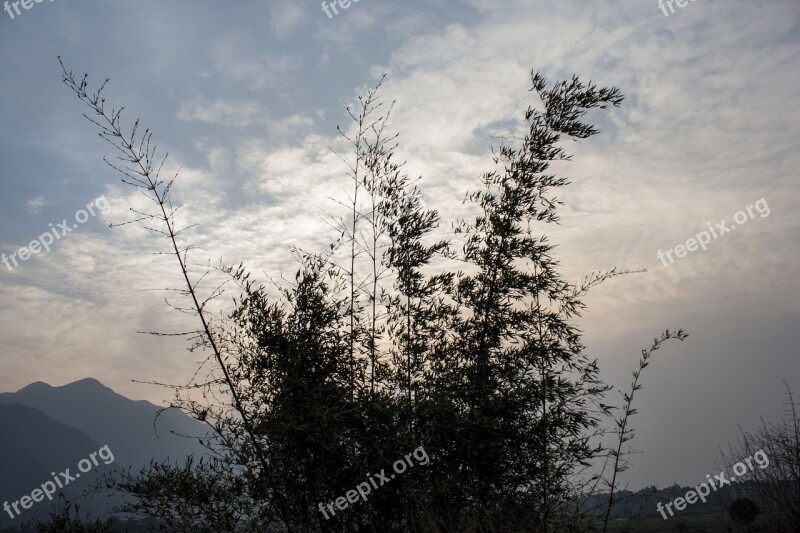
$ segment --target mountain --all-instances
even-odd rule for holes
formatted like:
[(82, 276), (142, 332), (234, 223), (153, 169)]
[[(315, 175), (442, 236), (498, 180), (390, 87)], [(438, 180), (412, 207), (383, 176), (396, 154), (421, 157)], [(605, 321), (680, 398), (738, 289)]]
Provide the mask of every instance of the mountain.
[[(3, 460), (0, 464), (0, 506), (7, 503), (8, 509), (0, 507), (0, 526), (13, 526), (34, 518), (44, 519), (55, 506), (60, 489), (69, 500), (78, 499), (83, 491), (99, 479), (101, 474), (110, 470), (104, 461), (98, 461), (97, 468), (92, 464), (91, 471), (84, 465), (85, 473), (78, 472), (78, 462), (101, 448), (94, 440), (83, 432), (55, 421), (37, 409), (16, 403), (5, 403), (0, 406), (0, 456)], [(104, 498), (97, 498), (92, 501), (82, 501), (83, 508), (97, 514), (103, 513), (115, 503), (119, 503), (119, 499), (111, 501)], [(25, 495), (29, 497), (34, 489), (42, 489), (43, 484), (48, 484), (50, 499), (43, 494), (38, 495), (42, 501), (30, 504), (28, 509), (18, 503)], [(60, 474), (70, 467), (69, 477), (75, 478), (60, 488), (54, 479), (64, 480)]]
[(55, 421), (40, 411), (24, 405), (16, 404), (0, 404), (0, 456), (3, 460), (0, 464), (0, 504), (11, 498), (15, 499), (51, 478), (50, 471), (62, 471), (65, 466), (77, 464), (77, 460), (98, 449), (99, 445), (85, 433)]
[(55, 421), (83, 432), (101, 446), (108, 445), (115, 456), (115, 465), (140, 467), (148, 463), (151, 459), (164, 460), (168, 458), (182, 462), (190, 453), (199, 456), (204, 454), (204, 449), (195, 439), (178, 436), (198, 437), (205, 435), (207, 427), (175, 409), (165, 410), (156, 418), (161, 408), (146, 401), (134, 401), (116, 393), (95, 379), (89, 378), (55, 388), (43, 382), (33, 383), (14, 393), (0, 394), (0, 404), (18, 403), (37, 409)]
[[(164, 409), (145, 401), (135, 401), (118, 394), (95, 379), (87, 378), (64, 386), (54, 387), (42, 382), (33, 383), (13, 393), (0, 393), (0, 504), (16, 502), (47, 482), (59, 477), (68, 467), (75, 478), (63, 492), (72, 500), (84, 489), (100, 479), (103, 472), (130, 467), (136, 470), (153, 460), (183, 463), (190, 454), (198, 458), (207, 453), (194, 437), (205, 436), (208, 427), (176, 409)], [(0, 527), (17, 526), (33, 517), (44, 518), (53, 507), (53, 503), (45, 499), (16, 516), (0, 507)], [(107, 511), (121, 500), (94, 497), (81, 503), (81, 507), (96, 517)], [(93, 453), (96, 464), (79, 472), (79, 463), (83, 460), (89, 461)], [(75, 474), (84, 473), (81, 479)]]

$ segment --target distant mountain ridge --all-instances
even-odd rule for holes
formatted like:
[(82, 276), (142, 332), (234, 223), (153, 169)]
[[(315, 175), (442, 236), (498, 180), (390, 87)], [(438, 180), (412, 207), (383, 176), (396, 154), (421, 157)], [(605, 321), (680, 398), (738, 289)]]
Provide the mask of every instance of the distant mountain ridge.
[[(168, 409), (155, 416), (163, 409), (147, 401), (135, 401), (118, 394), (95, 379), (89, 378), (56, 387), (37, 381), (13, 393), (0, 393), (0, 503), (17, 500), (53, 477), (50, 472), (58, 473), (69, 467), (74, 474), (77, 463), (107, 444), (115, 459), (108, 467), (101, 461), (98, 470), (103, 471), (133, 467), (134, 471), (154, 460), (183, 463), (189, 455), (200, 457), (207, 453), (196, 439), (181, 436), (204, 436), (208, 428), (177, 409)], [(46, 500), (36, 504), (20, 516), (12, 518), (0, 508), (0, 526), (17, 525), (35, 515), (41, 517), (53, 506)], [(68, 496), (74, 496), (77, 489), (99, 479), (98, 474), (87, 474), (78, 482), (70, 484)], [(94, 512), (105, 510), (103, 505), (90, 505)]]
[[(24, 405), (12, 403), (0, 405), (0, 427), (2, 431), (0, 438), (0, 455), (4, 460), (0, 469), (0, 496), (6, 496), (6, 490), (12, 491), (7, 495), (31, 491), (30, 483), (25, 484), (24, 480), (35, 476), (39, 483), (50, 478), (49, 472), (73, 463), (76, 457), (81, 458), (86, 454), (99, 448), (98, 444), (83, 432), (60, 423), (53, 420), (40, 411)], [(58, 441), (58, 446), (52, 447), (53, 440)]]
[(162, 459), (173, 458), (182, 461), (190, 454), (203, 454), (204, 450), (196, 440), (181, 437), (177, 435), (203, 436), (208, 428), (176, 409), (165, 410), (155, 419), (161, 408), (147, 401), (134, 401), (116, 393), (93, 378), (88, 378), (55, 388), (43, 382), (33, 383), (14, 393), (0, 393), (0, 404), (18, 403), (37, 409), (56, 421), (85, 433), (101, 446), (108, 444), (114, 452), (117, 463), (135, 466), (144, 466), (153, 458)]

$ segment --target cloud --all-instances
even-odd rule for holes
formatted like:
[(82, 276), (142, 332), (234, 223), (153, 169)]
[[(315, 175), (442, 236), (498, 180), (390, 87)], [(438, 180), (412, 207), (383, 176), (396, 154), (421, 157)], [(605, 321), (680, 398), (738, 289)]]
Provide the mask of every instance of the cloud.
[(291, 74), (300, 69), (302, 65), (300, 58), (293, 55), (282, 53), (258, 53), (257, 50), (261, 48), (251, 33), (243, 33), (238, 35), (219, 38), (214, 40), (211, 46), (211, 56), (216, 68), (222, 76), (229, 77), (234, 81), (243, 83), (252, 90), (259, 90), (283, 87), (288, 83)]
[(259, 102), (251, 101), (211, 101), (198, 99), (182, 102), (177, 116), (180, 120), (191, 121), (199, 121), (223, 127), (244, 127), (256, 123), (263, 123), (267, 121), (266, 111)]
[(42, 196), (37, 196), (26, 201), (24, 208), (28, 213), (33, 214), (37, 214), (41, 213), (42, 209), (45, 204), (44, 197)]
[(299, 5), (293, 4), (285, 1), (273, 0), (269, 4), (269, 8), (271, 19), (270, 25), (272, 32), (277, 39), (284, 39), (298, 29), (305, 20), (309, 10), (305, 9)]
[[(575, 159), (553, 167), (573, 180), (562, 192), (562, 225), (542, 228), (556, 244), (564, 275), (573, 282), (591, 270), (622, 266), (649, 268), (649, 272), (606, 284), (589, 295), (589, 312), (580, 323), (592, 354), (600, 357), (605, 376), (622, 384), (640, 349), (664, 327), (687, 327), (694, 336), (660, 360), (641, 408), (662, 418), (641, 417), (642, 449), (673, 466), (661, 469), (648, 462), (630, 483), (685, 481), (704, 474), (716, 448), (742, 420), (722, 403), (735, 390), (738, 402), (753, 411), (765, 404), (752, 391), (766, 391), (793, 366), (794, 328), (778, 327), (797, 314), (798, 221), (796, 217), (799, 109), (786, 104), (798, 98), (796, 76), (800, 63), (796, 24), (800, 8), (796, 2), (744, 3), (702, 2), (665, 18), (655, 4), (607, 3), (595, 11), (576, 1), (437, 2), (434, 10), (412, 3), (363, 3), (330, 20), (316, 8), (270, 2), (268, 19), (254, 16), (251, 26), (233, 27), (200, 6), (192, 15), (210, 31), (187, 55), (162, 56), (160, 72), (203, 72), (190, 79), (199, 87), (178, 87), (161, 131), (173, 135), (171, 162), (190, 160), (175, 185), (176, 198), (186, 201), (179, 223), (199, 225), (181, 239), (196, 244), (195, 261), (222, 258), (229, 263), (243, 261), (262, 276), (295, 271), (290, 245), (323, 251), (337, 236), (324, 213), (337, 214), (350, 186), (345, 165), (329, 150), (350, 154), (333, 126), (347, 121), (343, 107), (386, 71), (389, 75), (381, 95), (396, 102), (389, 127), (400, 134), (398, 156), (411, 176), (420, 176), (426, 205), (441, 210), (444, 234), (450, 221), (468, 212), (461, 199), (492, 166), (492, 151), (506, 137), (524, 134), (523, 113), (535, 100), (529, 90), (531, 68), (540, 70), (552, 81), (576, 73), (604, 85), (618, 85), (628, 97), (621, 108), (591, 115), (604, 133), (580, 143), (564, 142)], [(149, 254), (169, 250), (168, 243), (130, 225), (106, 233), (80, 232), (50, 253), (0, 278), (4, 303), (0, 323), (4, 349), (0, 391), (38, 380), (62, 382), (92, 375), (136, 397), (130, 377), (185, 382), (195, 364), (181, 342), (133, 335), (133, 331), (192, 327), (163, 303), (164, 293), (142, 290), (181, 286), (173, 257)], [(665, 269), (656, 250), (670, 248), (764, 196), (772, 215), (749, 223)], [(103, 184), (109, 177), (85, 163), (99, 151), (73, 141), (88, 130), (75, 128), (46, 148)], [(125, 221), (127, 206), (142, 207), (137, 192), (113, 187), (106, 194), (114, 209), (102, 221)], [(690, 432), (712, 418), (720, 432), (692, 440)], [(129, 65), (128, 80), (149, 72), (146, 63)], [(25, 209), (47, 212), (48, 205), (38, 196)], [(157, 44), (169, 45), (168, 34), (160, 34)], [(727, 383), (724, 395), (710, 392)], [(150, 88), (134, 87), (149, 97)]]

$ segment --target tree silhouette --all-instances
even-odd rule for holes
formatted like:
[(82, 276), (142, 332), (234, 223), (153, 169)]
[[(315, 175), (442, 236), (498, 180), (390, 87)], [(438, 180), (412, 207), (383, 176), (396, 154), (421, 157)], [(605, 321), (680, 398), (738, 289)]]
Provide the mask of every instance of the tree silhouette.
[(760, 513), (760, 510), (756, 504), (750, 498), (738, 498), (728, 507), (729, 514), (734, 521), (738, 523), (748, 525), (754, 522), (757, 517)]
[[(240, 290), (233, 308), (215, 315), (207, 304), (222, 292), (218, 287), (203, 299), (199, 294), (200, 277), (188, 270), (190, 245), (182, 244), (171, 197), (173, 181), (162, 180), (149, 130), (137, 135), (137, 121), (128, 134), (121, 126), (121, 110), (107, 110), (101, 91), (89, 92), (87, 77), (78, 79), (62, 65), (65, 83), (94, 113), (88, 117), (122, 154), (111, 165), (153, 201), (154, 212), (137, 214), (141, 223), (160, 223), (187, 284), (183, 289), (202, 328), (190, 334), (196, 349), (206, 350), (211, 372), (176, 390), (175, 404), (208, 425), (214, 433), (207, 443), (212, 456), (182, 465), (154, 464), (140, 472), (113, 476), (109, 483), (135, 497), (125, 510), (148, 514), (184, 531), (457, 531), (488, 529), (495, 531), (567, 531), (584, 529), (587, 518), (576, 512), (576, 479), (587, 465), (610, 454), (615, 457), (613, 493), (622, 445), (631, 435), (623, 423), (616, 455), (595, 442), (611, 409), (602, 401), (610, 387), (600, 381), (598, 364), (585, 353), (575, 321), (585, 307), (581, 299), (592, 286), (629, 271), (594, 272), (576, 285), (562, 279), (544, 228), (559, 221), (557, 191), (570, 181), (551, 172), (552, 163), (571, 159), (562, 147), (564, 139), (587, 139), (599, 131), (583, 119), (589, 110), (620, 106), (623, 98), (617, 88), (601, 88), (575, 77), (549, 86), (539, 73), (531, 75), (532, 89), (542, 105), (524, 111), (526, 133), (515, 147), (501, 145), (479, 189), (466, 195), (478, 212), (474, 219), (455, 221), (449, 240), (439, 240), (440, 213), (426, 206), (422, 191), (394, 158), (397, 137), (386, 132), (391, 109), (378, 96), (380, 84), (359, 99), (357, 109), (347, 109), (354, 125), (339, 131), (354, 149), (350, 156), (341, 155), (353, 188), (343, 215), (332, 220), (340, 235), (325, 253), (293, 250), (300, 268), (277, 298), (242, 265), (209, 270)], [(429, 465), (412, 468), (348, 508), (324, 514), (323, 507), (421, 445), (430, 457)], [(625, 419), (634, 412), (626, 401)]]
[(761, 427), (751, 432), (741, 429), (737, 443), (729, 445), (727, 452), (721, 453), (719, 465), (731, 465), (748, 457), (755, 457), (756, 467), (749, 470), (746, 483), (751, 495), (758, 503), (762, 520), (772, 529), (782, 531), (795, 531), (800, 523), (800, 419), (793, 393), (788, 383), (784, 382), (786, 390), (786, 415), (778, 422), (768, 423), (762, 419)]

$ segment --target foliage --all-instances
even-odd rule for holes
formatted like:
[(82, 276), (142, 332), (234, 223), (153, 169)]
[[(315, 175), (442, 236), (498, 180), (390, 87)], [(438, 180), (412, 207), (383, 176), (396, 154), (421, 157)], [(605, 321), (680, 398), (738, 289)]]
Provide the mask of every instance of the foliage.
[[(216, 269), (241, 291), (231, 311), (214, 316), (208, 305), (221, 290), (203, 300), (187, 259), (190, 246), (181, 247), (171, 196), (172, 181), (161, 179), (150, 132), (122, 131), (121, 110), (107, 110), (100, 91), (89, 93), (87, 78), (78, 79), (64, 68), (64, 82), (94, 113), (88, 117), (121, 155), (111, 165), (154, 202), (154, 212), (138, 214), (145, 223), (160, 223), (187, 284), (182, 293), (189, 298), (202, 328), (190, 334), (196, 349), (206, 350), (211, 373), (176, 391), (176, 404), (212, 428), (211, 459), (179, 466), (154, 464), (141, 472), (114, 477), (110, 483), (139, 499), (127, 509), (152, 515), (183, 531), (577, 531), (586, 524), (568, 503), (577, 497), (574, 477), (607, 451), (594, 440), (611, 408), (601, 402), (610, 387), (601, 382), (597, 362), (586, 355), (575, 322), (585, 307), (581, 299), (592, 286), (628, 271), (596, 272), (575, 286), (561, 278), (551, 244), (542, 232), (547, 224), (559, 223), (557, 190), (570, 182), (552, 171), (551, 164), (571, 158), (562, 147), (564, 139), (587, 139), (599, 131), (583, 117), (591, 110), (621, 104), (621, 92), (572, 78), (549, 86), (540, 74), (532, 74), (532, 89), (542, 104), (524, 112), (526, 134), (515, 147), (501, 145), (494, 159), (495, 169), (482, 175), (480, 188), (466, 196), (477, 213), (474, 219), (457, 221), (450, 240), (436, 240), (441, 215), (425, 205), (423, 193), (395, 160), (396, 136), (386, 134), (391, 110), (377, 96), (380, 83), (348, 111), (354, 126), (340, 132), (353, 148), (352, 157), (341, 156), (353, 188), (344, 215), (332, 220), (340, 236), (325, 254), (293, 250), (300, 264), (293, 281), (276, 297), (241, 265)], [(414, 468), (327, 521), (319, 509), (420, 445), (430, 454), (430, 464)], [(627, 424), (622, 423), (620, 445), (629, 439)], [(621, 451), (616, 449), (614, 490)], [(624, 419), (633, 413), (627, 397)]]
[(760, 513), (760, 510), (756, 504), (750, 498), (738, 498), (729, 506), (729, 515), (735, 522), (746, 525), (753, 523)]
[(774, 531), (795, 531), (800, 521), (800, 420), (791, 388), (785, 381), (787, 404), (786, 414), (780, 422), (768, 423), (762, 420), (762, 425), (757, 431), (751, 432), (741, 430), (738, 442), (729, 446), (728, 451), (721, 454), (720, 465), (730, 465), (761, 452), (768, 460), (768, 465), (763, 468), (753, 468), (748, 475), (748, 496), (755, 500), (760, 510), (759, 523), (768, 524)]
[(82, 518), (79, 505), (60, 496), (58, 502), (64, 505), (51, 511), (47, 522), (35, 520), (33, 525), (39, 533), (109, 533), (111, 530), (109, 526), (98, 519), (91, 521), (86, 517)]

